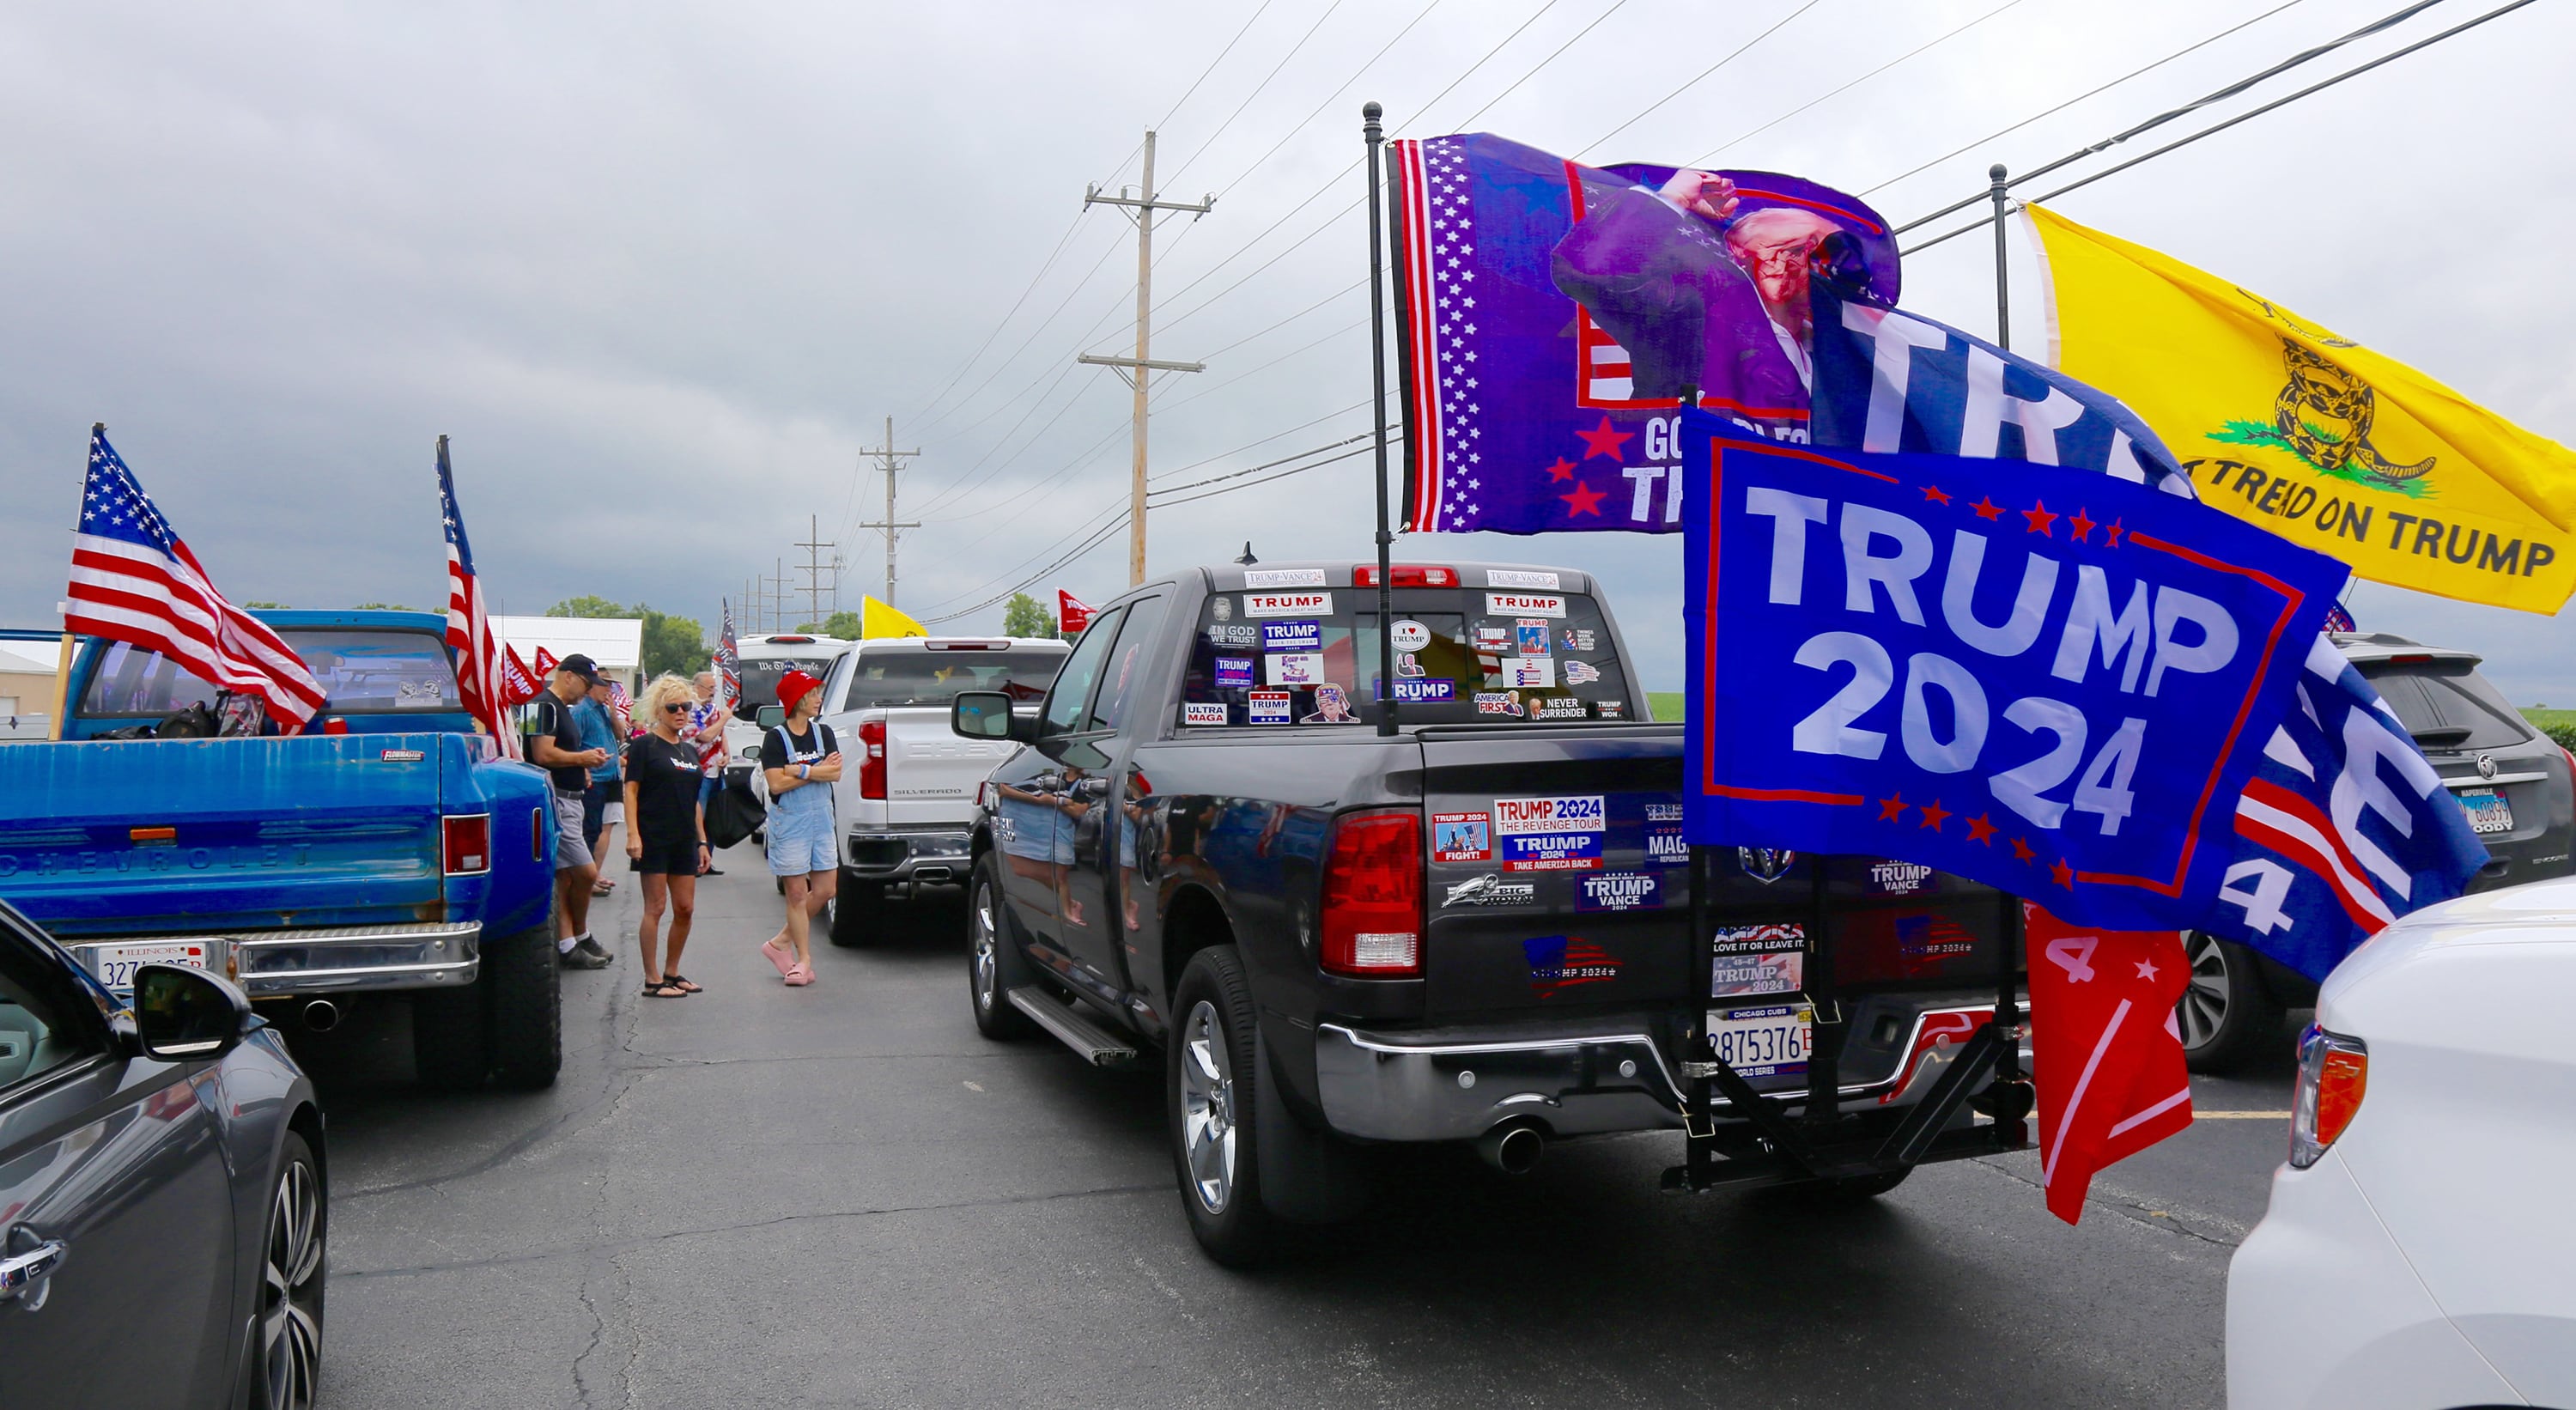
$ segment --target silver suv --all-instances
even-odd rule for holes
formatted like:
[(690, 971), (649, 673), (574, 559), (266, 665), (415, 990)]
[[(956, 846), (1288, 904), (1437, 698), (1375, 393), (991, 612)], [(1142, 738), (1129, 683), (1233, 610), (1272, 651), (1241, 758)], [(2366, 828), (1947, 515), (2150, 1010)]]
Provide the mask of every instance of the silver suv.
[[(2432, 647), (2389, 633), (2338, 633), (2331, 639), (2373, 684), (2465, 808), (2492, 858), (2467, 889), (2477, 891), (2570, 874), (2576, 834), (2576, 759), (2530, 723), (2475, 669), (2481, 658), (2469, 651)], [(2176, 1011), (2190, 1067), (2203, 1073), (2231, 1070), (2279, 1041), (2285, 1010), (2315, 1004), (2317, 983), (2241, 945), (2194, 932), (2185, 938), (2194, 977)]]

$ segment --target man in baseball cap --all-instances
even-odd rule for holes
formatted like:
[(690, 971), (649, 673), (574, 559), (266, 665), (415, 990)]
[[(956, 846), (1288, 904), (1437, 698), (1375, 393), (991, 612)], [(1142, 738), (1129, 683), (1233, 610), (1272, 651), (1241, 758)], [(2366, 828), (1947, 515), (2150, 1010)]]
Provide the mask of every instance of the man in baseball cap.
[(544, 690), (531, 702), (525, 727), (526, 759), (549, 772), (557, 827), (555, 862), (557, 944), (560, 963), (569, 968), (599, 969), (611, 963), (610, 955), (588, 933), (587, 918), (598, 869), (585, 836), (584, 800), (591, 770), (609, 759), (608, 750), (583, 746), (573, 707), (601, 678), (592, 658), (578, 653), (562, 658)]

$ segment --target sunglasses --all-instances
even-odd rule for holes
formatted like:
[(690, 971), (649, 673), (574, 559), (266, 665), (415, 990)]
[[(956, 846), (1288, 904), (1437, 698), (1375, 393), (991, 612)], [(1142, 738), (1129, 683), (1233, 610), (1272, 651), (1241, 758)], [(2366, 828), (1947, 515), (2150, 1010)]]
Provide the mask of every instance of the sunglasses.
[(685, 703), (667, 703), (662, 709), (664, 713), (675, 714), (686, 714), (691, 707)]

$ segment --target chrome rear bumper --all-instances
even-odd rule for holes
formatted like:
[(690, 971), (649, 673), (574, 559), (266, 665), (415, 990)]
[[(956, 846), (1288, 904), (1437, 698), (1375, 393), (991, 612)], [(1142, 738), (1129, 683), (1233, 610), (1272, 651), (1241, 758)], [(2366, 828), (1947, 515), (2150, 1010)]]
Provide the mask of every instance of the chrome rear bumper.
[(107, 945), (192, 941), (207, 944), (209, 968), (237, 982), (252, 999), (308, 994), (468, 987), (478, 979), (480, 926), (476, 921), (335, 927), (288, 930), (136, 935), (80, 941), (67, 946), (95, 974), (97, 952)]

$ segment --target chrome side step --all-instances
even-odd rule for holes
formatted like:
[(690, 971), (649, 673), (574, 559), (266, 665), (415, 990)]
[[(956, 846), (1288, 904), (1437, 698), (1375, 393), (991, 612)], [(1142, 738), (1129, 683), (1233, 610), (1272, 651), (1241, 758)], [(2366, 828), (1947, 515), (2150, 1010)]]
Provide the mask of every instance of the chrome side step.
[(1130, 1065), (1140, 1056), (1134, 1043), (1110, 1032), (1076, 1010), (1034, 987), (1024, 986), (1006, 990), (1007, 1001), (1089, 1063), (1104, 1068)]

